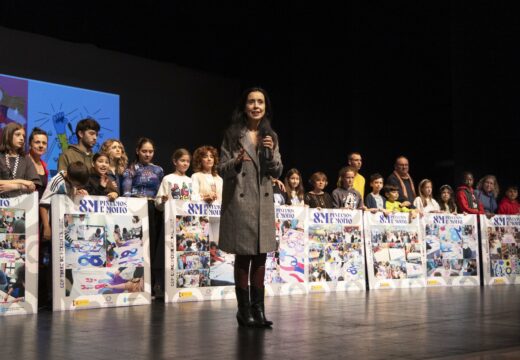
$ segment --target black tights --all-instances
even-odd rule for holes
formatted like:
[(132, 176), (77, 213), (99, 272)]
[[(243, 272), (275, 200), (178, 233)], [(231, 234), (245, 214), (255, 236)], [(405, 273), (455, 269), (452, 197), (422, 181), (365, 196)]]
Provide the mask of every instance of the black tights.
[(258, 288), (264, 288), (265, 266), (267, 254), (260, 254), (258, 255), (235, 255), (234, 272), (235, 285), (243, 289), (248, 289), (249, 279), (251, 286)]

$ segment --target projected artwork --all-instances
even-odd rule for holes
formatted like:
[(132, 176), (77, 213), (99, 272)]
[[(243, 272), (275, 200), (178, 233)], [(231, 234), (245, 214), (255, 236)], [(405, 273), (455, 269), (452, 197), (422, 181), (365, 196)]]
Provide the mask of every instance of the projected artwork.
[(44, 82), (12, 77), (0, 74), (0, 128), (4, 127), (7, 123), (15, 121), (24, 124), (28, 135), (34, 127), (39, 127), (49, 133), (48, 151), (42, 159), (48, 163), (51, 177), (56, 173), (58, 158), (61, 152), (71, 144), (77, 144), (75, 129), (77, 122), (85, 118), (92, 118), (99, 122), (101, 127), (98, 137), (98, 142), (93, 152), (96, 152), (104, 140), (110, 138), (119, 138), (119, 95), (106, 93)]

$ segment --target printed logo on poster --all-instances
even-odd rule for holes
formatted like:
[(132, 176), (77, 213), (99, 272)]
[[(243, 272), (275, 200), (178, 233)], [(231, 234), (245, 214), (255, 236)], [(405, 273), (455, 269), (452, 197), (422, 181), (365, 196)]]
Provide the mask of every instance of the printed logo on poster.
[(520, 226), (520, 217), (516, 216), (499, 216), (495, 215), (492, 219), (492, 225), (497, 226)]
[(433, 224), (452, 225), (463, 225), (464, 223), (464, 218), (459, 216), (439, 215), (433, 215)]
[(409, 224), (409, 217), (408, 213), (398, 213), (386, 215), (382, 213), (377, 218), (379, 224)]
[(352, 214), (343, 212), (323, 212), (315, 211), (311, 220), (312, 222), (318, 224), (353, 224), (353, 219)]
[(81, 199), (79, 202), (79, 211), (85, 213), (95, 213), (124, 214), (128, 213), (128, 205), (126, 201), (117, 200), (113, 201), (93, 199)]
[(217, 204), (212, 204), (192, 202), (185, 202), (182, 206), (182, 210), (188, 215), (197, 216), (209, 216), (220, 217), (221, 210), (221, 206)]
[(277, 219), (284, 220), (291, 220), (295, 218), (296, 218), (296, 213), (294, 208), (282, 207), (275, 207), (275, 216)]
[(10, 207), (10, 203), (9, 199), (0, 199), (0, 207)]

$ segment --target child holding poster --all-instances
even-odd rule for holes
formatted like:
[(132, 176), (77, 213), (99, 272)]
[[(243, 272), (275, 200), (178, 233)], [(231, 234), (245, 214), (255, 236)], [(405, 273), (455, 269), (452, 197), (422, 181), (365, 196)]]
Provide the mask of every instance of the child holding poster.
[(287, 172), (284, 183), (286, 192), (285, 195), (285, 203), (288, 205), (304, 205), (304, 190), (302, 182), (302, 178), (300, 173), (297, 169), (293, 168)]
[(371, 193), (368, 194), (365, 199), (365, 203), (368, 211), (373, 213), (381, 211), (386, 215), (389, 213), (386, 209), (386, 200), (384, 196), (380, 193), (383, 188), (384, 181), (382, 175), (378, 173), (371, 175), (370, 180), (370, 185), (372, 189)]
[(423, 179), (419, 184), (418, 189), (419, 187), (419, 196), (416, 197), (413, 204), (420, 214), (440, 212), (440, 207), (436, 200), (432, 197), (432, 184), (431, 180), (427, 179)]
[(88, 183), (84, 189), (90, 194), (88, 195), (107, 196), (110, 201), (114, 201), (119, 195), (119, 190), (115, 176), (113, 174), (109, 174), (110, 166), (110, 161), (108, 155), (103, 153), (96, 153), (93, 158), (93, 164)]
[(476, 196), (475, 191), (473, 188), (474, 180), (473, 174), (470, 172), (463, 172), (463, 183), (458, 187), (456, 195), (457, 205), (460, 211), (471, 214), (485, 214), (483, 206)]
[(505, 215), (520, 215), (520, 205), (517, 199), (518, 195), (518, 186), (509, 186), (506, 188), (505, 197), (501, 201), (498, 208), (498, 214)]
[(410, 220), (416, 217), (415, 211), (404, 206), (397, 200), (399, 196), (398, 188), (393, 185), (385, 185), (384, 190), (385, 195), (386, 199), (386, 209), (391, 212), (406, 212), (410, 213)]
[(164, 209), (164, 204), (169, 198), (181, 200), (190, 200), (192, 189), (192, 179), (186, 175), (186, 173), (190, 166), (191, 159), (191, 155), (188, 150), (181, 148), (174, 151), (171, 159), (173, 164), (174, 172), (164, 177), (159, 188), (155, 201), (155, 205), (158, 210), (163, 211)]
[(452, 187), (449, 185), (445, 185), (441, 186), (439, 191), (440, 195), (438, 203), (439, 203), (440, 209), (442, 212), (446, 212), (454, 214), (457, 214), (457, 207), (454, 198), (454, 193)]
[(223, 179), (217, 174), (218, 156), (217, 149), (211, 146), (203, 146), (196, 149), (193, 156), (193, 170), (195, 171), (191, 177), (193, 189), (192, 196), (192, 200), (197, 201), (204, 201), (208, 203), (220, 203), (222, 198)]
[(315, 172), (311, 177), (309, 181), (313, 187), (313, 189), (305, 194), (304, 200), (305, 204), (312, 208), (319, 208), (317, 209), (325, 208), (325, 209), (334, 207), (333, 200), (331, 196), (326, 192), (324, 190), (328, 183), (326, 174), (322, 172)]
[(51, 229), (49, 216), (49, 212), (52, 196), (56, 194), (63, 194), (72, 197), (76, 195), (88, 195), (87, 191), (83, 189), (87, 184), (89, 180), (89, 170), (83, 162), (78, 161), (69, 164), (66, 171), (61, 171), (51, 179), (44, 192), (40, 201), (40, 213), (43, 229), (43, 240), (51, 240)]
[(353, 187), (354, 183), (354, 178), (356, 174), (356, 169), (352, 167), (348, 166), (349, 167), (344, 167), (340, 170), (337, 185), (338, 187), (334, 190), (332, 194), (333, 202), (335, 208), (343, 208), (352, 210), (357, 209), (363, 209), (364, 207), (361, 194)]

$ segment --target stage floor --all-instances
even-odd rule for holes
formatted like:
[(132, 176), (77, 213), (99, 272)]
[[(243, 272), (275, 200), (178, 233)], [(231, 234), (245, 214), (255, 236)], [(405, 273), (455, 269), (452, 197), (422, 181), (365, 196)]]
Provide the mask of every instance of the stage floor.
[(317, 359), (321, 360), (344, 359), (520, 359), (520, 286), (499, 286), (491, 287), (382, 290), (378, 291), (299, 295), (266, 298), (267, 316), (276, 323), (272, 330), (238, 328), (235, 320), (236, 304), (233, 300), (174, 304), (155, 303), (151, 306), (144, 306), (70, 312), (42, 312), (37, 315), (0, 317), (0, 354), (7, 359), (155, 359)]

